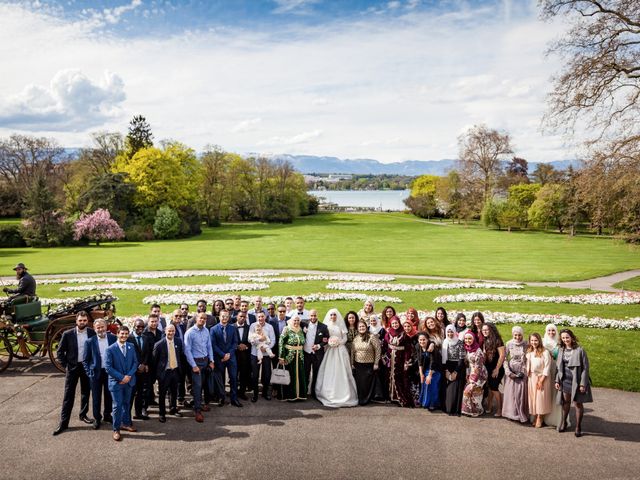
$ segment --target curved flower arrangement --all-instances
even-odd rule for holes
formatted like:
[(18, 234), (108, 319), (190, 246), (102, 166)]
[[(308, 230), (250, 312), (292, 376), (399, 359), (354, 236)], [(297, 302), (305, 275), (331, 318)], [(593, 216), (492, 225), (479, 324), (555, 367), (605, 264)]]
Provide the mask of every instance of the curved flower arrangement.
[[(561, 314), (529, 314), (513, 312), (499, 312), (483, 311), (486, 320), (497, 324), (544, 324), (553, 323), (557, 325), (564, 325), (574, 327), (581, 327), (605, 329), (630, 330), (640, 330), (640, 317), (634, 317), (623, 320), (597, 317), (576, 316)], [(423, 321), (428, 316), (435, 317), (435, 311), (418, 311), (419, 318)], [(467, 318), (471, 318), (472, 311), (464, 312)], [(406, 318), (404, 312), (398, 316), (403, 320)], [(459, 312), (448, 312), (451, 314)]]
[(144, 291), (192, 292), (203, 292), (246, 291), (264, 290), (269, 288), (269, 284), (261, 283), (237, 283), (215, 284), (193, 285), (175, 285), (131, 284), (122, 284), (115, 283), (111, 284), (91, 285), (81, 285), (69, 287), (62, 287), (59, 291), (66, 292), (91, 291), (100, 290), (121, 290)]
[(326, 288), (332, 290), (355, 290), (378, 291), (422, 291), (445, 290), (466, 289), (475, 288), (498, 289), (524, 289), (522, 285), (510, 283), (495, 283), (473, 282), (451, 283), (419, 284), (401, 284), (350, 282), (343, 282), (341, 283), (331, 283), (327, 284)]
[[(185, 303), (191, 305), (195, 305), (199, 299), (203, 299), (212, 304), (216, 300), (223, 300), (234, 294), (231, 293), (222, 293), (215, 295), (177, 294), (161, 294), (144, 297), (142, 303), (149, 304), (157, 303), (163, 305), (169, 305)], [(402, 303), (402, 299), (397, 297), (383, 296), (374, 296), (358, 293), (351, 293), (342, 292), (338, 293), (314, 293), (302, 295), (307, 302), (322, 302), (346, 300), (354, 300), (363, 301), (370, 298), (377, 302), (396, 303)], [(263, 304), (272, 303), (283, 303), (287, 296), (277, 296), (263, 297)], [(295, 298), (296, 295), (290, 295)]]
[(38, 284), (41, 285), (67, 284), (86, 283), (140, 283), (139, 279), (115, 277), (76, 277), (74, 278), (36, 278)]
[[(264, 281), (271, 282), (282, 282), (286, 283), (293, 282), (318, 281), (329, 281), (352, 282), (385, 282), (394, 281), (395, 277), (388, 275), (364, 275), (330, 274), (313, 274), (309, 275), (299, 276), (273, 277), (265, 278)], [(252, 275), (241, 275), (228, 276), (231, 281), (251, 281)]]
[(112, 295), (112, 293), (108, 291), (104, 291), (89, 297), (77, 297), (55, 298), (39, 298), (39, 300), (43, 306), (56, 306), (57, 308), (51, 310), (50, 313), (54, 313), (72, 308), (79, 302), (104, 301), (117, 301), (118, 297)]
[(179, 270), (177, 271), (138, 272), (131, 275), (134, 279), (149, 279), (172, 278), (183, 278), (201, 276), (226, 277), (232, 275), (236, 276), (257, 277), (268, 277), (280, 275), (278, 273), (272, 272), (258, 272), (240, 271), (218, 270)]
[(635, 293), (623, 292), (625, 293), (590, 294), (559, 296), (544, 296), (513, 294), (512, 295), (496, 294), (474, 293), (450, 295), (445, 295), (434, 298), (434, 303), (455, 303), (489, 301), (504, 302), (511, 302), (515, 301), (522, 302), (553, 303), (579, 304), (582, 305), (627, 305), (640, 303), (640, 293)]

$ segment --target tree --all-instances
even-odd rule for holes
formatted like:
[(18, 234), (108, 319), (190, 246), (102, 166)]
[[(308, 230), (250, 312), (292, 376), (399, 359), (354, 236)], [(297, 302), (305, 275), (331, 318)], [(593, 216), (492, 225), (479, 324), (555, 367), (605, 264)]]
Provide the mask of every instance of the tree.
[(85, 162), (90, 168), (93, 175), (100, 176), (110, 172), (116, 157), (122, 153), (125, 147), (124, 139), (120, 133), (104, 132), (91, 133), (92, 140), (94, 145), (90, 148), (82, 149), (80, 153), (80, 161)]
[(123, 230), (114, 219), (112, 219), (109, 211), (104, 209), (99, 209), (90, 214), (82, 214), (79, 220), (75, 221), (73, 229), (74, 233), (73, 238), (77, 241), (83, 238), (95, 242), (98, 247), (101, 241), (113, 241), (123, 239), (125, 235)]
[(424, 218), (429, 218), (435, 215), (437, 211), (436, 194), (436, 188), (439, 177), (432, 175), (423, 175), (416, 178), (411, 184), (411, 191), (410, 195), (404, 202), (414, 215)]
[(136, 211), (134, 200), (136, 192), (136, 186), (128, 181), (126, 174), (106, 172), (106, 173), (96, 176), (85, 186), (85, 190), (78, 199), (77, 206), (80, 211), (94, 211), (100, 209), (104, 209), (109, 211), (113, 219), (121, 225), (125, 226), (129, 223), (129, 219), (135, 215)]
[(66, 233), (65, 219), (62, 213), (57, 209), (58, 205), (52, 192), (49, 187), (44, 175), (40, 174), (34, 178), (25, 198), (25, 208), (23, 212), (23, 219), (22, 226), (23, 236), (29, 246), (55, 246), (62, 243)]
[[(517, 185), (513, 185), (509, 189), (507, 202), (509, 211), (504, 214), (509, 216), (509, 223), (513, 226), (517, 226), (526, 228), (528, 224), (528, 211), (535, 200), (537, 194), (541, 187), (539, 184), (521, 184)], [(506, 224), (508, 222), (502, 222)]]
[(466, 186), (467, 190), (477, 192), (476, 196), (481, 195), (483, 203), (492, 198), (497, 180), (502, 172), (502, 163), (508, 155), (513, 153), (510, 137), (506, 132), (500, 132), (494, 129), (490, 129), (485, 125), (476, 125), (458, 138), (459, 151), (458, 168), (462, 181)]
[(461, 211), (462, 195), (460, 189), (460, 176), (456, 170), (451, 170), (446, 177), (439, 177), (436, 183), (436, 201), (438, 208), (444, 215), (454, 219), (460, 220), (461, 216)]
[(224, 215), (223, 208), (225, 200), (225, 193), (227, 181), (227, 177), (230, 161), (230, 156), (219, 147), (207, 145), (201, 160), (203, 167), (202, 213), (207, 222), (208, 226), (219, 226)]
[(560, 171), (556, 170), (554, 166), (550, 164), (546, 163), (537, 164), (532, 176), (534, 182), (539, 184), (544, 185), (548, 183), (561, 183), (563, 174)]
[(549, 126), (571, 132), (578, 122), (587, 126), (594, 136), (591, 141), (610, 140), (616, 142), (639, 137), (640, 131), (637, 120), (640, 106), (640, 3), (636, 0), (540, 0), (543, 18), (550, 19), (561, 15), (567, 18), (570, 26), (563, 37), (551, 45), (550, 52), (558, 54), (564, 59), (563, 70), (553, 79), (554, 86), (549, 98), (549, 108), (545, 118)]
[(141, 115), (137, 115), (130, 121), (128, 135), (127, 133), (126, 142), (128, 150), (128, 155), (131, 157), (136, 154), (139, 150), (153, 146), (153, 135), (151, 131), (151, 128), (145, 117)]
[(159, 239), (168, 239), (175, 238), (180, 232), (181, 221), (176, 211), (166, 206), (158, 208), (153, 228), (155, 237)]
[(566, 215), (566, 208), (564, 186), (556, 184), (548, 184), (543, 186), (538, 192), (535, 200), (529, 209), (528, 213), (529, 221), (538, 228), (548, 229), (550, 225), (555, 225), (562, 234), (565, 225)]

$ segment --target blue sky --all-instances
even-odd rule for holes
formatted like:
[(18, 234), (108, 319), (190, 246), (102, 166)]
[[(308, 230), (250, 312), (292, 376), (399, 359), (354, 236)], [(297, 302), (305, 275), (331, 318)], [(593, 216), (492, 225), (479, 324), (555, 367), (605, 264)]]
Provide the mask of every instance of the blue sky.
[(10, 73), (0, 76), (0, 137), (15, 132), (55, 137), (65, 146), (88, 146), (91, 132), (100, 130), (125, 131), (129, 119), (140, 112), (149, 119), (156, 137), (178, 139), (199, 150), (209, 143), (240, 153), (290, 153), (378, 159), (385, 162), (418, 159), (456, 158), (458, 136), (479, 122), (511, 132), (518, 155), (537, 162), (571, 157), (576, 153), (558, 136), (540, 130), (550, 76), (558, 70), (558, 60), (544, 55), (547, 44), (563, 30), (561, 25), (540, 22), (535, 0), (471, 0), (324, 1), (320, 0), (224, 1), (133, 0), (114, 2), (98, 1), (0, 2), (0, 57)]

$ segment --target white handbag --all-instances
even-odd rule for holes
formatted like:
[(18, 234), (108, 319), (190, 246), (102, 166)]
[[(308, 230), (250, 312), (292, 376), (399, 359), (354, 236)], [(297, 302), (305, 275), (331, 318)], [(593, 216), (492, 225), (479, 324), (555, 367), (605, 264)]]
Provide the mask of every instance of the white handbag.
[(287, 386), (290, 384), (290, 375), (288, 370), (282, 365), (278, 365), (278, 367), (272, 371), (271, 379), (270, 383), (274, 385), (278, 385)]

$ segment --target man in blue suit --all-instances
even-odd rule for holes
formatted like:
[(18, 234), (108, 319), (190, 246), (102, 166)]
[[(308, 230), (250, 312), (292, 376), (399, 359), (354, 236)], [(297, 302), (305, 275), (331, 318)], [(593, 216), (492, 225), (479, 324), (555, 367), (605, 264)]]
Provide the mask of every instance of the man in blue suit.
[(237, 363), (235, 354), (238, 344), (238, 334), (235, 325), (229, 324), (230, 316), (228, 311), (224, 310), (220, 312), (220, 323), (211, 328), (210, 333), (215, 365), (214, 374), (217, 378), (217, 384), (222, 386), (220, 393), (220, 406), (224, 405), (225, 397), (225, 372), (228, 370), (230, 386), (230, 403), (237, 407), (243, 407), (237, 397)]
[[(85, 356), (82, 363), (90, 383), (94, 422), (93, 420), (93, 429), (99, 429), (102, 421), (111, 423), (112, 415), (112, 402), (111, 395), (108, 388), (108, 375), (104, 367), (106, 360), (106, 351), (108, 347), (117, 341), (117, 336), (107, 332), (107, 322), (103, 319), (98, 319), (94, 321), (93, 327), (96, 335), (88, 338), (85, 343)], [(104, 415), (101, 414), (101, 402), (103, 396), (104, 398)]]
[(139, 364), (135, 348), (128, 340), (129, 334), (129, 328), (122, 324), (118, 330), (118, 341), (106, 349), (106, 355), (105, 368), (109, 376), (109, 389), (111, 393), (113, 402), (112, 422), (113, 430), (113, 438), (116, 442), (121, 440), (120, 429), (131, 432), (137, 431), (132, 425), (130, 410), (131, 395), (136, 382), (135, 374)]

